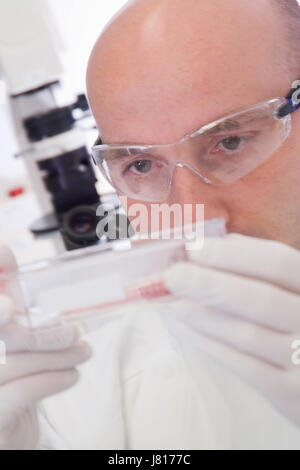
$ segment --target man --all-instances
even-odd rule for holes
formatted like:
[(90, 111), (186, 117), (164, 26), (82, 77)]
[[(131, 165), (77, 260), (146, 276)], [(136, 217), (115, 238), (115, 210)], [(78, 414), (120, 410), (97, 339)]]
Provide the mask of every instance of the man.
[[(180, 298), (176, 302), (149, 307), (152, 312), (134, 312), (93, 338), (104, 392), (95, 387), (93, 406), (82, 411), (73, 405), (83, 401), (85, 388), (82, 384), (65, 395), (49, 400), (46, 405), (47, 412), (58, 433), (68, 437), (70, 447), (97, 448), (227, 448), (300, 448), (300, 370), (293, 354), (300, 336), (300, 215), (299, 177), (300, 173), (300, 115), (295, 97), (289, 102), (271, 100), (286, 97), (295, 81), (300, 78), (300, 60), (297, 46), (300, 14), (296, 1), (262, 0), (255, 2), (209, 0), (138, 0), (132, 2), (114, 19), (101, 36), (91, 56), (87, 77), (90, 102), (99, 127), (101, 141), (94, 151), (95, 157), (119, 192), (129, 197), (129, 205), (142, 200), (149, 210), (154, 200), (179, 205), (204, 203), (206, 219), (225, 218), (230, 235), (224, 239), (208, 240), (202, 252), (191, 252), (189, 262), (174, 266), (165, 275), (166, 286)], [(158, 145), (162, 154), (140, 151), (128, 163), (115, 159), (112, 145), (118, 145), (123, 152), (134, 145), (146, 147)], [(69, 424), (86, 418), (88, 409), (93, 409), (96, 422), (89, 426), (88, 438)], [(84, 379), (94, 380), (92, 373), (85, 372)], [(186, 136), (184, 147), (174, 145)], [(174, 152), (165, 153), (169, 143)], [(101, 365), (101, 357), (105, 357), (106, 366)], [(218, 121), (234, 113), (232, 118)]]
[[(117, 174), (117, 160), (110, 160), (114, 151), (100, 146), (95, 149), (95, 156), (104, 162), (113, 184), (130, 198), (130, 204), (143, 199), (149, 209), (156, 196), (170, 205), (204, 203), (207, 219), (218, 217), (226, 218), (228, 231), (262, 239), (276, 240), (300, 249), (299, 235), (300, 113), (292, 115), (292, 132), (278, 144), (276, 127), (285, 126), (268, 118), (267, 103), (251, 110), (251, 106), (274, 98), (288, 96), (290, 86), (300, 75), (299, 45), (300, 8), (296, 1), (269, 1), (249, 2), (237, 0), (221, 3), (217, 1), (140, 1), (132, 3), (102, 34), (92, 54), (88, 72), (88, 85), (91, 104), (99, 127), (102, 144), (161, 146), (160, 151), (164, 155), (164, 145), (176, 142), (215, 120), (234, 114), (227, 122), (239, 122), (241, 130), (217, 131), (214, 141), (212, 124), (202, 131), (202, 147), (191, 138), (198, 152), (196, 162), (193, 155), (194, 147), (172, 148), (181, 165), (172, 173), (164, 168), (163, 158), (157, 163), (157, 155), (152, 158), (150, 150), (127, 159), (126, 173)], [(229, 237), (222, 241), (213, 241), (200, 253), (193, 253), (190, 258), (193, 263), (179, 265), (166, 274), (166, 282), (172, 292), (194, 302), (183, 304), (180, 319), (213, 341), (198, 338), (198, 345), (269, 398), (282, 411), (282, 395), (294, 394), (295, 403), (287, 405), (286, 414), (299, 425), (300, 377), (290, 358), (293, 341), (300, 329), (300, 257), (297, 251), (275, 243), (240, 237)], [(162, 195), (163, 177), (173, 185)], [(210, 309), (206, 314), (200, 314), (199, 306), (209, 303)], [(161, 181), (160, 189), (154, 185), (155, 178)], [(214, 184), (214, 177), (219, 181), (231, 184)], [(234, 111), (244, 110), (239, 117)], [(167, 154), (166, 159), (176, 158)]]

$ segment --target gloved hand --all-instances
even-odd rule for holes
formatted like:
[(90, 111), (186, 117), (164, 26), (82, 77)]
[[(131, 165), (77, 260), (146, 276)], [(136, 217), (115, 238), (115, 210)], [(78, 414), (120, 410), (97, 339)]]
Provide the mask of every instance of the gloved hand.
[[(78, 381), (78, 374), (75, 367), (87, 360), (91, 355), (90, 347), (85, 343), (79, 341), (79, 334), (75, 326), (68, 326), (32, 331), (17, 324), (14, 320), (17, 303), (22, 301), (17, 285), (10, 284), (6, 289), (14, 298), (15, 302), (4, 294), (0, 294), (0, 340), (6, 345), (6, 364), (0, 365), (0, 450), (14, 450), (33, 449), (37, 448), (39, 441), (39, 429), (37, 413), (37, 404), (40, 400), (63, 391), (73, 386)], [(0, 266), (5, 273), (13, 272), (18, 268), (11, 252), (5, 246), (0, 246)]]
[(176, 264), (164, 274), (165, 283), (171, 292), (184, 299), (181, 320), (188, 323), (199, 335), (197, 346), (260, 392), (289, 420), (300, 427), (300, 366), (292, 359), (300, 339), (300, 252), (277, 242), (261, 240), (238, 235), (230, 235), (222, 239), (206, 239), (203, 250), (187, 252), (189, 262)]

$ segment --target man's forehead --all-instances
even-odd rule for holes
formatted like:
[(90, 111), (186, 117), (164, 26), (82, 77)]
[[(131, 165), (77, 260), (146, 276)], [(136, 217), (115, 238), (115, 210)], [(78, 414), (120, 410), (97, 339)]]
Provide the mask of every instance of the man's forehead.
[[(144, 0), (137, 2), (138, 10), (128, 12), (113, 23), (100, 40), (94, 51), (90, 64), (88, 78), (90, 100), (97, 120), (104, 133), (110, 133), (111, 124), (118, 127), (119, 139), (133, 137), (128, 135), (128, 120), (137, 129), (143, 124), (145, 138), (162, 126), (172, 128), (169, 132), (180, 135), (195, 128), (241, 107), (275, 96), (282, 86), (282, 78), (273, 71), (278, 59), (278, 50), (274, 22), (268, 15), (260, 16), (259, 8), (240, 7), (249, 3), (242, 0), (230, 0), (224, 4), (219, 1), (179, 0), (160, 2), (149, 0), (146, 4)], [(191, 117), (182, 123), (182, 110)], [(269, 4), (266, 0), (260, 0), (260, 8)], [(176, 114), (181, 120), (181, 128), (176, 122)], [(145, 15), (141, 18), (142, 7), (145, 3)], [(165, 10), (167, 3), (170, 9), (167, 16)], [(288, 92), (285, 87), (281, 93)], [(108, 140), (114, 137), (109, 135)]]

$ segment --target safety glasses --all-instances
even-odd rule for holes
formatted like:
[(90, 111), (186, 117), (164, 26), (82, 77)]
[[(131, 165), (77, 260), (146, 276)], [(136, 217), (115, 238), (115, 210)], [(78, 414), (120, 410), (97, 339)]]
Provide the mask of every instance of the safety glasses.
[(199, 176), (205, 183), (215, 185), (229, 185), (244, 177), (270, 158), (288, 137), (291, 131), (291, 114), (300, 107), (300, 81), (295, 81), (290, 93), (287, 98), (275, 98), (238, 111), (204, 126), (200, 129), (172, 144), (160, 145), (102, 145), (99, 138), (92, 150), (93, 158), (107, 180), (121, 194), (137, 200), (152, 202), (164, 202), (170, 194), (174, 172), (178, 168), (187, 168)]

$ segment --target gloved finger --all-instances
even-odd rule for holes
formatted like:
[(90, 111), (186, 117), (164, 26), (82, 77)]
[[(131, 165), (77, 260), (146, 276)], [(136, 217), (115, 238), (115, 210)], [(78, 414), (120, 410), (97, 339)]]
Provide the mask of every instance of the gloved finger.
[(19, 282), (18, 275), (18, 267), (17, 262), (13, 253), (7, 246), (0, 244), (0, 293), (6, 295), (12, 299), (15, 306), (16, 311), (24, 313), (25, 310), (24, 301), (22, 290)]
[(299, 413), (294, 412), (299, 409), (300, 378), (299, 373), (293, 373), (289, 371), (283, 371), (257, 359), (241, 353), (228, 346), (211, 339), (203, 336), (200, 339), (197, 334), (197, 345), (199, 349), (213, 359), (220, 365), (230, 371), (240, 379), (258, 391), (282, 413), (299, 426)]
[(199, 263), (205, 266), (246, 276), (274, 284), (282, 288), (298, 294), (300, 293), (300, 251), (278, 242), (253, 238), (240, 235), (233, 234), (223, 238), (214, 238), (206, 239), (202, 250), (192, 250), (187, 252), (189, 259), (194, 262)]
[[(200, 333), (195, 334), (192, 328), (185, 327), (185, 343), (199, 351), (206, 354), (221, 366), (230, 371), (242, 380), (257, 389), (263, 393), (269, 393), (270, 389), (281, 390), (284, 382), (283, 378), (289, 373), (264, 362), (256, 358), (246, 355), (227, 345), (208, 337), (204, 334)], [(184, 326), (181, 322), (175, 321), (168, 324), (171, 332), (175, 337), (181, 338), (182, 333)]]
[(295, 368), (291, 359), (292, 355), (292, 345), (295, 337), (300, 337), (300, 334), (294, 337), (282, 334), (270, 329), (246, 322), (210, 308), (202, 308), (199, 303), (191, 302), (185, 302), (185, 304), (180, 306), (181, 312), (176, 313), (176, 318), (191, 327), (194, 331), (220, 342), (250, 356), (260, 359), (265, 362), (279, 368), (287, 370)]
[(190, 263), (177, 263), (164, 273), (165, 286), (175, 295), (189, 299), (215, 308), (229, 314), (259, 325), (271, 328), (284, 333), (293, 334), (299, 331), (300, 319), (300, 297), (269, 284), (233, 274), (222, 272)]
[(68, 324), (46, 329), (39, 329), (35, 330), (26, 328), (14, 322), (11, 322), (0, 331), (0, 336), (6, 345), (6, 349), (8, 353), (23, 352), (39, 352), (62, 351), (67, 349), (78, 342), (80, 335), (80, 331), (76, 325)]
[(7, 423), (2, 422), (0, 428), (0, 451), (30, 450), (37, 449), (38, 444), (40, 441), (40, 417), (36, 406), (29, 407), (22, 413), (17, 416), (11, 416), (12, 419)]
[(0, 244), (0, 270), (4, 272), (14, 272), (18, 270), (18, 267), (16, 259), (14, 255), (10, 249), (5, 245), (1, 243)]
[(34, 353), (16, 354), (8, 355), (7, 358), (6, 365), (0, 368), (0, 386), (9, 382), (17, 380), (24, 377), (39, 374), (45, 372), (64, 370), (73, 368), (85, 362), (91, 357), (92, 353), (90, 346), (87, 343), (83, 342), (66, 351), (53, 353)]
[(15, 312), (15, 307), (12, 301), (7, 297), (3, 295), (0, 295), (0, 340), (2, 339), (1, 336), (1, 328), (8, 323), (9, 323), (13, 316)]
[(0, 425), (0, 430), (4, 429), (18, 417), (20, 413), (25, 411), (28, 408), (36, 404), (41, 400), (64, 391), (72, 387), (78, 382), (79, 374), (76, 369), (72, 369), (68, 370), (55, 372), (50, 372), (24, 378), (16, 382), (11, 382), (5, 385), (0, 388), (0, 414), (1, 418)]

